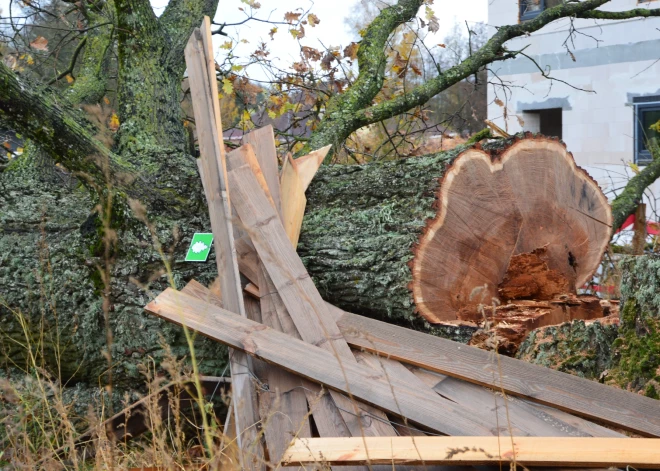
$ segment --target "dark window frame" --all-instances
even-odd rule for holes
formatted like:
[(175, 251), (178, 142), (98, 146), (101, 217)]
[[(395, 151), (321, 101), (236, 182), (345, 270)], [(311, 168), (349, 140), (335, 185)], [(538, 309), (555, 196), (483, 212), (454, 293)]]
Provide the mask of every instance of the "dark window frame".
[(652, 162), (653, 158), (649, 150), (643, 150), (643, 140), (646, 134), (646, 130), (643, 129), (643, 125), (640, 114), (640, 111), (645, 110), (656, 110), (660, 111), (660, 96), (654, 96), (652, 97), (637, 97), (633, 98), (634, 112), (634, 119), (635, 123), (634, 130), (634, 140), (635, 152), (634, 159), (636, 164), (647, 164)]
[(525, 0), (519, 0), (519, 15), (521, 21), (525, 21), (530, 20), (536, 17), (544, 11), (546, 7), (546, 3), (545, 0), (540, 0), (540, 9), (536, 11), (528, 12), (523, 11), (526, 5)]

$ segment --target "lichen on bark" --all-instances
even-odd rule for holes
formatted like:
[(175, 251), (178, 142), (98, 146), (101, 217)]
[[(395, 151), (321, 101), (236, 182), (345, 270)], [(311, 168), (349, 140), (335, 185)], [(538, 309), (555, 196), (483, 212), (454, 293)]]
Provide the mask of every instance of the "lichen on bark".
[(660, 256), (659, 255), (628, 256), (623, 259), (620, 266), (622, 275), (621, 289), (622, 301), (620, 333), (613, 346), (615, 354), (613, 367), (610, 372), (609, 379), (622, 387), (635, 391), (640, 391), (650, 397), (660, 399)]
[[(0, 311), (0, 336), (3, 366), (28, 367), (25, 348), (26, 338), (18, 315), (25, 317), (29, 337), (36, 349), (43, 349), (44, 367), (71, 384), (82, 381), (92, 384), (101, 384), (109, 364), (103, 354), (106, 344), (103, 302), (100, 292), (98, 269), (105, 261), (93, 248), (100, 245), (97, 219), (89, 192), (73, 177), (52, 164), (47, 157), (29, 150), (0, 176), (0, 281), (2, 300)], [(113, 378), (116, 386), (133, 387), (141, 383), (142, 376), (138, 367), (142, 363), (152, 361), (157, 365), (166, 357), (160, 341), (170, 345), (175, 356), (181, 358), (190, 354), (181, 328), (144, 313), (143, 306), (159, 291), (168, 286), (167, 277), (162, 275), (153, 280), (148, 291), (141, 289), (134, 280), (147, 283), (148, 278), (163, 269), (163, 261), (152, 243), (151, 235), (141, 220), (129, 219), (119, 228), (110, 293), (110, 324), (114, 339), (112, 346)], [(162, 214), (151, 221), (160, 242), (166, 250), (171, 247), (175, 283), (179, 289), (193, 277), (207, 284), (213, 279), (214, 260), (204, 264), (187, 264), (183, 262), (187, 243), (192, 233), (206, 230), (208, 222), (203, 206), (200, 184), (188, 207), (186, 218)], [(201, 371), (210, 374), (221, 374), (226, 364), (225, 348), (199, 337), (195, 343)], [(190, 188), (171, 188), (183, 194), (190, 194)], [(183, 236), (177, 241), (173, 232), (175, 225)]]
[(617, 337), (618, 329), (616, 324), (604, 324), (598, 321), (586, 323), (581, 320), (540, 328), (530, 332), (518, 349), (517, 358), (535, 364), (555, 369), (589, 379), (599, 380), (611, 365), (612, 357), (612, 344)]
[(429, 219), (435, 216), (436, 190), (446, 167), (462, 149), (458, 148), (453, 151), (409, 159), (358, 166), (329, 165), (321, 167), (308, 191), (307, 206), (298, 248), (298, 252), (323, 296), (330, 302), (349, 311), (419, 328), (428, 327), (415, 312), (412, 296), (407, 284), (413, 279), (408, 263), (414, 257), (412, 249)]

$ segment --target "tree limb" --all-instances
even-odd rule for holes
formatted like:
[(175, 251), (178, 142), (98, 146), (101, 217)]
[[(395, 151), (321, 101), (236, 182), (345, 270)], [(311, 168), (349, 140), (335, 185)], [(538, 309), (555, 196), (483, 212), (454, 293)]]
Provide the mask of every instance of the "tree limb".
[[(537, 31), (555, 20), (567, 17), (610, 19), (624, 19), (638, 17), (660, 16), (660, 10), (636, 9), (623, 12), (604, 12), (595, 10), (610, 0), (586, 0), (577, 2), (567, 2), (546, 10), (533, 19), (517, 24), (500, 27), (494, 36), (477, 52), (462, 62), (407, 92), (388, 101), (365, 107), (364, 105), (372, 100), (379, 90), (372, 94), (373, 87), (382, 86), (383, 76), (378, 67), (384, 66), (384, 60), (374, 62), (373, 58), (384, 58), (384, 40), (365, 44), (369, 47), (369, 53), (362, 52), (363, 42), (360, 46), (358, 57), (360, 61), (360, 74), (358, 81), (363, 76), (364, 85), (360, 87), (353, 86), (343, 95), (332, 99), (328, 106), (328, 113), (311, 138), (309, 148), (319, 148), (328, 144), (336, 145), (344, 141), (349, 135), (362, 127), (394, 117), (423, 104), (446, 89), (475, 73), (490, 63), (514, 57), (518, 54), (508, 52), (504, 46), (507, 41)], [(368, 28), (390, 27), (388, 35), (404, 20), (403, 16), (398, 17), (399, 23), (386, 16), (392, 14), (391, 8), (398, 7), (400, 12), (405, 12), (407, 21), (415, 16), (417, 10), (422, 3), (411, 0), (400, 0), (397, 5), (384, 9)], [(384, 34), (384, 30), (378, 30), (379, 34)], [(416, 5), (415, 11), (409, 13)], [(332, 158), (329, 152), (327, 159)]]
[(472, 56), (428, 81), (416, 87), (411, 91), (393, 99), (359, 111), (354, 115), (356, 129), (395, 116), (415, 107), (423, 104), (439, 93), (456, 83), (475, 73), (486, 65), (505, 58), (504, 44), (510, 40), (537, 31), (551, 22), (561, 18), (574, 16), (594, 9), (608, 2), (610, 0), (588, 0), (580, 2), (565, 3), (544, 11), (534, 19), (517, 24), (500, 27), (495, 35), (480, 49)]
[(49, 81), (48, 84), (49, 86), (52, 85), (63, 78), (67, 75), (72, 73), (76, 64), (79, 55), (87, 41), (85, 36), (79, 43), (75, 49), (68, 67), (62, 72), (54, 78)]
[(130, 165), (117, 163), (117, 157), (104, 145), (93, 137), (94, 132), (80, 113), (75, 111), (69, 103), (58, 96), (52, 89), (39, 87), (25, 79), (18, 76), (2, 62), (0, 62), (0, 116), (5, 123), (28, 139), (34, 140), (44, 150), (52, 156), (54, 160), (72, 171), (85, 173), (99, 182), (105, 181), (105, 173), (101, 161), (108, 162), (112, 170), (129, 172), (134, 170)]
[(176, 70), (180, 69), (181, 75), (185, 69), (184, 52), (185, 46), (194, 28), (199, 27), (204, 16), (214, 17), (216, 11), (218, 6), (218, 0), (170, 0), (164, 12), (160, 17), (159, 21), (167, 37), (169, 43), (169, 47), (164, 58), (165, 63)]
[(357, 52), (358, 66), (358, 76), (351, 86), (343, 93), (336, 95), (329, 100), (326, 109), (326, 117), (321, 122), (318, 130), (312, 136), (310, 144), (311, 148), (319, 148), (329, 143), (337, 144), (357, 128), (347, 127), (345, 132), (340, 133), (343, 137), (332, 142), (328, 141), (328, 131), (337, 128), (342, 128), (350, 121), (353, 114), (358, 110), (370, 105), (383, 86), (387, 56), (385, 52), (385, 47), (388, 39), (397, 27), (414, 18), (424, 0), (400, 0), (397, 4), (384, 8), (379, 14), (369, 25), (366, 30)]
[(623, 190), (611, 203), (613, 219), (612, 233), (616, 232), (622, 225), (628, 216), (634, 213), (637, 207), (642, 201), (643, 194), (647, 187), (654, 183), (660, 176), (660, 155), (654, 155), (653, 161), (647, 165), (636, 175), (630, 179)]
[(578, 18), (614, 20), (620, 20), (636, 18), (656, 17), (660, 16), (660, 9), (654, 9), (636, 8), (631, 10), (616, 12), (597, 10), (584, 12), (575, 16)]

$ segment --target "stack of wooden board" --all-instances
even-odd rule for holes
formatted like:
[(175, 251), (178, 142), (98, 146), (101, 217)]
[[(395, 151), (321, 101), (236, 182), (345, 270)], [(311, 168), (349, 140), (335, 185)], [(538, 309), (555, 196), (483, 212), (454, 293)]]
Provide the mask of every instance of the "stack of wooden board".
[[(621, 432), (660, 438), (660, 403), (638, 395), (343, 311), (324, 301), (295, 251), (305, 206), (305, 191), (328, 150), (324, 148), (299, 159), (285, 157), (280, 174), (272, 128), (262, 128), (247, 135), (243, 146), (226, 154), (220, 138), (221, 126), (208, 19), (192, 36), (185, 51), (201, 156), (199, 168), (208, 202), (218, 270), (217, 291), (192, 281), (182, 290), (167, 289), (145, 307), (150, 312), (230, 346), (233, 405), (225, 433), (235, 432), (244, 470), (310, 463), (366, 469), (373, 464), (399, 465), (436, 463), (473, 464), (500, 462), (555, 466), (597, 466), (606, 465), (652, 467), (660, 465), (660, 443), (648, 440), (636, 445)], [(592, 454), (582, 460), (575, 458), (576, 446), (588, 449), (593, 442), (595, 450), (608, 449), (597, 461)], [(654, 448), (636, 459), (615, 451), (640, 446)], [(519, 441), (519, 437), (554, 437), (535, 441)], [(538, 457), (553, 454), (553, 461)]]

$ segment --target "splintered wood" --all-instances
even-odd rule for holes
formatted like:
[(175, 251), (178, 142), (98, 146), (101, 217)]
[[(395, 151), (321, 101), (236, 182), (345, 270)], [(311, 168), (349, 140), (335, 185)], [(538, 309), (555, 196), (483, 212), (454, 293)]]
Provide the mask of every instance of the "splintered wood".
[[(194, 33), (186, 50), (201, 156), (199, 167), (209, 206), (219, 278), (212, 290), (192, 280), (181, 292), (168, 288), (146, 306), (148, 312), (230, 346), (234, 409), (227, 421), (241, 449), (244, 469), (293, 468), (310, 464), (365, 471), (375, 463), (405, 470), (416, 464), (472, 465), (515, 462), (525, 466), (564, 467), (622, 466), (651, 467), (660, 465), (658, 441), (626, 438), (621, 429), (646, 437), (660, 437), (660, 406), (652, 399), (409, 329), (346, 312), (325, 302), (296, 252), (306, 201), (305, 192), (329, 150), (329, 146), (297, 159), (285, 156), (280, 170), (271, 126), (246, 134), (243, 146), (225, 155), (221, 140), (215, 81), (203, 33)], [(602, 249), (602, 234), (608, 230), (609, 215), (587, 175), (576, 171), (570, 155), (557, 143), (542, 141), (533, 145), (521, 141), (495, 160), (478, 149), (464, 151), (450, 168), (441, 187), (439, 215), (417, 249), (425, 263), (412, 260), (415, 301), (428, 320), (451, 319), (482, 324), (488, 340), (494, 338), (490, 329), (513, 345), (532, 328), (566, 320), (602, 317), (604, 308), (598, 298), (578, 296), (576, 288), (585, 281)], [(551, 224), (574, 228), (571, 237), (583, 237), (579, 252), (566, 252), (561, 232), (542, 233)], [(566, 204), (559, 223), (537, 213), (549, 193), (554, 204)], [(560, 195), (554, 184), (559, 180), (571, 181), (574, 193)], [(527, 201), (522, 186), (535, 185), (547, 189)], [(482, 293), (466, 292), (476, 279), (486, 283)], [(456, 232), (469, 230), (475, 235), (470, 246)], [(474, 296), (497, 297), (501, 303), (474, 302)], [(461, 217), (476, 198), (479, 203), (466, 219)], [(532, 182), (517, 183), (530, 172), (537, 176)], [(579, 208), (590, 204), (587, 218)], [(578, 257), (584, 265), (573, 263), (571, 257)], [(479, 264), (465, 264), (465, 256)]]

